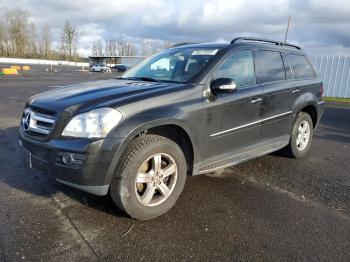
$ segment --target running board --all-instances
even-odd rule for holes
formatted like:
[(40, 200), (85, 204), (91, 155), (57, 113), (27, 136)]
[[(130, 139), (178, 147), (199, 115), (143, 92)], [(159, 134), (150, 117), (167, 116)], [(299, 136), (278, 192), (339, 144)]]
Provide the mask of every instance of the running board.
[(229, 158), (213, 163), (200, 168), (198, 174), (203, 174), (212, 172), (221, 169), (233, 166), (246, 161), (271, 153), (283, 148), (288, 145), (288, 141), (280, 141), (282, 142), (277, 142), (247, 151), (247, 152), (242, 153), (232, 156)]

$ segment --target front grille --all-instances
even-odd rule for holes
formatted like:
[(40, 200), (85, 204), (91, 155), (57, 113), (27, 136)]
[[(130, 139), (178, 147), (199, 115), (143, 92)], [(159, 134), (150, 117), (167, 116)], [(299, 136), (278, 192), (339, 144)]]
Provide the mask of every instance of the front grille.
[(49, 135), (53, 128), (56, 121), (56, 114), (53, 112), (47, 110), (29, 107), (25, 107), (22, 117), (21, 126), (25, 133), (31, 136), (43, 138)]
[(41, 146), (36, 145), (28, 143), (24, 141), (22, 142), (24, 147), (31, 152), (32, 156), (36, 157), (38, 159), (43, 161), (48, 162), (50, 158), (51, 152), (49, 149), (41, 147)]

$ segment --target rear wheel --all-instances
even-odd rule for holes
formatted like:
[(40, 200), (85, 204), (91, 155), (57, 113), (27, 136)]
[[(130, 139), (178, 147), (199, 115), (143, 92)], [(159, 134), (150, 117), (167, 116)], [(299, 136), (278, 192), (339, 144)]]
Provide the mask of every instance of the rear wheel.
[(309, 114), (304, 112), (300, 112), (295, 120), (292, 131), (289, 144), (286, 149), (287, 152), (291, 157), (300, 158), (306, 155), (310, 148), (313, 136), (313, 122)]
[(132, 217), (143, 220), (152, 219), (165, 213), (172, 208), (182, 191), (186, 180), (186, 161), (183, 153), (179, 146), (171, 140), (157, 135), (146, 135), (134, 139), (126, 150), (121, 158), (111, 183), (110, 192), (112, 198), (117, 206)]

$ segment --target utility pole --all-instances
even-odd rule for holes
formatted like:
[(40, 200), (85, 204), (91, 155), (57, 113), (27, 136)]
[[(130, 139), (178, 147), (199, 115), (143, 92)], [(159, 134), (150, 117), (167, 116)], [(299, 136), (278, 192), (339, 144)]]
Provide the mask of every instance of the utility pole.
[(284, 42), (288, 41), (287, 40), (289, 29), (290, 26), (291, 16), (289, 16), (288, 22), (286, 30), (285, 38)]

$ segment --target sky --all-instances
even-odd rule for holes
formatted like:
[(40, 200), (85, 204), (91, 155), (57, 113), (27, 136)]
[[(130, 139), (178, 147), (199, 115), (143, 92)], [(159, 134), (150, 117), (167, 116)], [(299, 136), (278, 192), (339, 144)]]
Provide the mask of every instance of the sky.
[(138, 46), (144, 42), (153, 42), (159, 44), (163, 42), (225, 42), (239, 36), (252, 36), (268, 38), (283, 41), (289, 16), (291, 16), (291, 22), (288, 37), (289, 42), (299, 44), (313, 55), (350, 55), (350, 0), (252, 0), (248, 1), (242, 0), (85, 0), (0, 0), (0, 8), (7, 7), (20, 7), (30, 12), (33, 21), (39, 26), (47, 22), (51, 28), (54, 41), (58, 41), (64, 22), (68, 20), (77, 26), (82, 35), (79, 44), (79, 52), (86, 56), (90, 55), (92, 42), (101, 39), (114, 39), (134, 42)]

